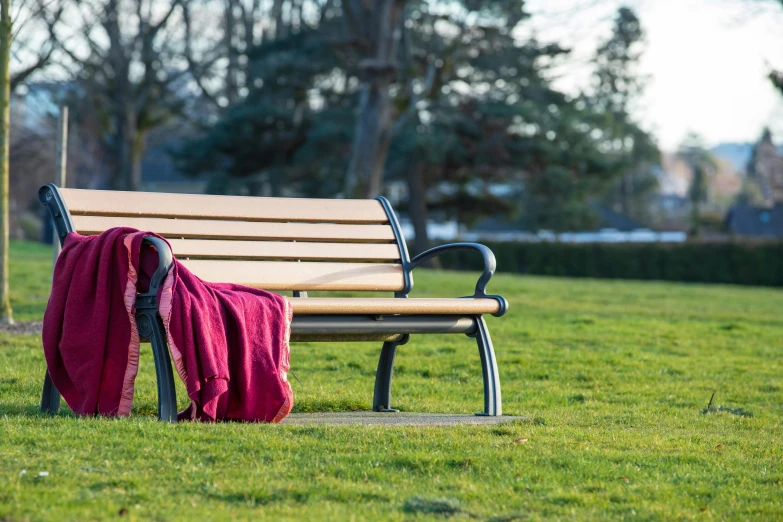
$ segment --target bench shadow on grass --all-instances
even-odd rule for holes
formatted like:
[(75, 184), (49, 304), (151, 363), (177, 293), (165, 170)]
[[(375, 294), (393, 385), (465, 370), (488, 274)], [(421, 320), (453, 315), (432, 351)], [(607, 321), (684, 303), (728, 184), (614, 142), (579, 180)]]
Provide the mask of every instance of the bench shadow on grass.
[(38, 418), (73, 418), (76, 416), (66, 407), (61, 407), (57, 414), (44, 413), (40, 411), (40, 404), (26, 404), (22, 405), (18, 404), (6, 404), (0, 403), (0, 416), (15, 417)]
[[(75, 419), (79, 417), (70, 410), (67, 405), (62, 404), (59, 411), (54, 414), (41, 412), (39, 404), (26, 404), (22, 405), (16, 404), (6, 404), (0, 403), (0, 417), (10, 417), (38, 419), (57, 418), (62, 418)], [(136, 417), (143, 418), (147, 417), (157, 419), (156, 405), (150, 406), (142, 405), (138, 407), (134, 406), (131, 416)], [(96, 417), (109, 419), (116, 418), (106, 416), (96, 415)]]

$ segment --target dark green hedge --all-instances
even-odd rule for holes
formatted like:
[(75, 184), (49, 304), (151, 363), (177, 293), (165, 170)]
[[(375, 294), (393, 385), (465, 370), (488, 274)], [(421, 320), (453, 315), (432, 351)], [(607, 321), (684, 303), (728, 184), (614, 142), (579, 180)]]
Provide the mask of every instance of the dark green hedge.
[[(728, 243), (709, 243), (687, 242), (678, 244), (632, 243), (617, 244), (511, 243), (487, 243), (497, 258), (499, 272), (510, 272), (554, 276), (676, 281), (771, 286), (783, 286), (783, 242), (755, 243), (732, 242)], [(483, 264), (479, 255), (468, 251), (441, 256), (444, 268), (480, 270)]]

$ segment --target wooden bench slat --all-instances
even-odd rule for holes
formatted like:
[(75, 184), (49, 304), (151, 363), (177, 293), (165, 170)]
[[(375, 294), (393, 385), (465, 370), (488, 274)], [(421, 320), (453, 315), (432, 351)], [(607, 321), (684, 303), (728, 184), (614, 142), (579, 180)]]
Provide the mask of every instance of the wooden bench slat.
[(79, 233), (85, 235), (97, 234), (114, 227), (132, 227), (141, 230), (155, 232), (167, 238), (263, 239), (317, 241), (354, 242), (372, 243), (377, 242), (395, 242), (395, 237), (390, 225), (366, 225), (291, 223), (266, 223), (262, 222), (174, 219), (141, 217), (72, 216), (73, 223)]
[(454, 299), (420, 298), (401, 299), (395, 298), (290, 298), (295, 315), (344, 315), (348, 314), (367, 315), (466, 315), (466, 316), (497, 313), (499, 309), (499, 304), (495, 299), (475, 298), (458, 298)]
[(199, 258), (245, 258), (329, 260), (396, 261), (400, 259), (400, 253), (396, 244), (370, 244), (295, 242), (282, 242), (270, 241), (260, 242), (229, 240), (194, 240), (170, 239), (170, 243), (175, 256)]
[(312, 342), (316, 341), (325, 342), (365, 342), (370, 341), (387, 342), (402, 341), (403, 335), (399, 334), (362, 334), (358, 335), (354, 334), (298, 334), (292, 330), (290, 338), (290, 343), (301, 342)]
[(367, 224), (380, 224), (389, 222), (381, 203), (375, 200), (341, 200), (228, 196), (87, 190), (77, 189), (59, 189), (72, 215), (139, 216), (197, 219), (283, 222), (292, 221)]
[(376, 263), (346, 263), (278, 261), (181, 260), (182, 264), (197, 276), (206, 281), (221, 283), (235, 283), (270, 290), (297, 290), (304, 291), (327, 290), (389, 291), (401, 291), (404, 286), (402, 264)]

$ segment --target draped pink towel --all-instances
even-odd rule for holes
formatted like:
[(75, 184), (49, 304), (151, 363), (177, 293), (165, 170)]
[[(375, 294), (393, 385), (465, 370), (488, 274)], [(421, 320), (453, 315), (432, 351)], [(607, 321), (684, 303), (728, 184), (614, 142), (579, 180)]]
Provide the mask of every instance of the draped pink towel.
[[(289, 342), (292, 311), (289, 301), (280, 295), (238, 285), (203, 282), (175, 260), (174, 264), (158, 293), (159, 308), (174, 365), (187, 390), (192, 405), (179, 414), (179, 419), (222, 420), (280, 422), (293, 407), (293, 393), (287, 378), (289, 367)], [(151, 277), (157, 267), (157, 254), (152, 246), (142, 244), (143, 236), (155, 234), (130, 228), (114, 228), (95, 236), (68, 235), (55, 267), (52, 290), (44, 317), (43, 344), (49, 372), (55, 386), (73, 411), (81, 415), (126, 416), (130, 414), (139, 358), (139, 337), (134, 318), (136, 293), (147, 291)]]

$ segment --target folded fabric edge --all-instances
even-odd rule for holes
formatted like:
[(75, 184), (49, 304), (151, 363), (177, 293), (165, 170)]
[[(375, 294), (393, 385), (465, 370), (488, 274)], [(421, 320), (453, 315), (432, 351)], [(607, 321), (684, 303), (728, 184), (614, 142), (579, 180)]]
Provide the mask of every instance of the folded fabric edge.
[(294, 403), (293, 390), (287, 378), (287, 374), (290, 369), (290, 340), (291, 326), (293, 315), (293, 309), (290, 300), (285, 296), (280, 296), (284, 299), (285, 315), (285, 326), (283, 348), (281, 355), (281, 361), (279, 362), (280, 372), (280, 376), (285, 387), (286, 399), (278, 412), (272, 420), (273, 423), (279, 423), (291, 412)]

